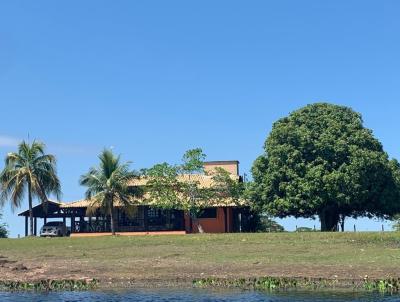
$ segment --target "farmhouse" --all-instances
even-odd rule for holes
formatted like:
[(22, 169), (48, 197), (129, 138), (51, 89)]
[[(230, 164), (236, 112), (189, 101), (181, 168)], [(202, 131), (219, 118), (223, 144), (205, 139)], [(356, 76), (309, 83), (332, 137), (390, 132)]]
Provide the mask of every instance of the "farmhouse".
[[(204, 208), (197, 220), (193, 221), (188, 213), (180, 209), (162, 209), (153, 202), (144, 199), (136, 201), (133, 211), (128, 214), (121, 205), (115, 202), (116, 220), (116, 229), (119, 234), (126, 235), (137, 233), (167, 232), (174, 233), (196, 233), (201, 229), (207, 233), (239, 232), (248, 230), (251, 218), (249, 207), (243, 203), (239, 205), (227, 199), (209, 203), (207, 208)], [(49, 219), (60, 219), (70, 228), (71, 236), (87, 236), (110, 232), (110, 217), (103, 214), (98, 210), (88, 216), (87, 210), (91, 205), (91, 201), (86, 199), (70, 202), (62, 202), (49, 200), (46, 207), (40, 204), (33, 208), (34, 224), (34, 234), (37, 235), (37, 220), (42, 218), (44, 223)], [(224, 169), (230, 173), (232, 178), (239, 182), (243, 181), (239, 174), (239, 161), (213, 161), (204, 163), (205, 174), (197, 174), (190, 177), (196, 177), (200, 185), (206, 187), (212, 186), (212, 176), (210, 175), (215, 168), (219, 167)], [(25, 217), (25, 235), (28, 236), (28, 229), (29, 209), (18, 214)], [(142, 178), (133, 181), (130, 185), (135, 186), (144, 186), (147, 182)], [(187, 175), (180, 175), (184, 181)]]

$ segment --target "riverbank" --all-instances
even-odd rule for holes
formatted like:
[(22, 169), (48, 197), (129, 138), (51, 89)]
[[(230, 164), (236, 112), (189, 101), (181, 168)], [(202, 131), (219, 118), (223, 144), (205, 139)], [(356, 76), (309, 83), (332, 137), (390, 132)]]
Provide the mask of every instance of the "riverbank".
[(0, 280), (7, 281), (31, 282), (39, 280), (86, 280), (97, 279), (99, 287), (153, 287), (192, 286), (193, 280), (201, 280), (206, 278), (218, 280), (235, 280), (267, 276), (281, 278), (320, 280), (333, 280), (336, 285), (362, 282), (366, 278), (370, 280), (383, 280), (400, 277), (400, 233), (315, 233), (228, 234), (211, 234), (176, 236), (103, 237), (91, 238), (32, 238), (0, 240)]

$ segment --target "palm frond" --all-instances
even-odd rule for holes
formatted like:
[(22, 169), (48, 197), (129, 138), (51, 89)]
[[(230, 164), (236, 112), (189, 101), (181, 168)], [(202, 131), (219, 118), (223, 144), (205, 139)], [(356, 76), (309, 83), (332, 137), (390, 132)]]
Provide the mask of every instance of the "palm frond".
[[(129, 170), (129, 163), (121, 163), (120, 156), (115, 156), (111, 150), (104, 149), (99, 156), (100, 163), (98, 167), (94, 167), (89, 169), (88, 173), (82, 175), (80, 179), (80, 184), (88, 188), (87, 189), (85, 194), (87, 199), (93, 199), (91, 208), (101, 209), (104, 213), (109, 214), (114, 205), (114, 202), (118, 201), (128, 207), (132, 205), (131, 200), (133, 196), (129, 190), (128, 181), (138, 176), (135, 173)], [(88, 209), (90, 213), (93, 210)]]
[(5, 159), (5, 166), (7, 167), (11, 167), (15, 165), (17, 163), (23, 162), (23, 158), (17, 153), (11, 152), (9, 153), (8, 153)]
[(5, 167), (0, 174), (0, 179), (2, 190), (0, 197), (0, 203), (4, 203), (6, 199), (11, 199), (12, 207), (19, 207), (22, 201), (24, 192), (29, 183), (34, 197), (39, 197), (43, 202), (47, 202), (46, 195), (53, 194), (59, 199), (61, 195), (61, 186), (60, 181), (57, 176), (56, 165), (56, 158), (52, 155), (44, 153), (45, 145), (42, 143), (34, 140), (31, 145), (27, 141), (23, 141), (19, 144), (17, 153), (8, 153), (5, 159)]
[(94, 215), (100, 208), (100, 210), (103, 208), (105, 196), (103, 193), (100, 193), (90, 198), (90, 203), (86, 210), (86, 214), (90, 217)]
[(22, 175), (17, 174), (17, 176), (15, 179), (15, 183), (12, 190), (10, 198), (12, 199), (11, 206), (12, 210), (16, 210), (15, 209), (20, 207), (23, 199), (24, 194), (26, 190), (26, 184), (25, 177)]

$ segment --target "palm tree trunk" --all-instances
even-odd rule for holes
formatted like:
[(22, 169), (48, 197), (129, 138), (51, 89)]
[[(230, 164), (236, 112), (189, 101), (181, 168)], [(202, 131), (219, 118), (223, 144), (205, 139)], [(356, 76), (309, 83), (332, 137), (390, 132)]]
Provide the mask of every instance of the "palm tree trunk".
[(30, 236), (32, 236), (34, 235), (33, 224), (33, 216), (32, 195), (32, 191), (31, 184), (32, 183), (28, 182), (28, 198), (29, 208), (30, 226)]
[(112, 235), (115, 235), (115, 231), (114, 218), (114, 212), (113, 197), (111, 197), (111, 201), (110, 210), (111, 211), (110, 215), (111, 229)]

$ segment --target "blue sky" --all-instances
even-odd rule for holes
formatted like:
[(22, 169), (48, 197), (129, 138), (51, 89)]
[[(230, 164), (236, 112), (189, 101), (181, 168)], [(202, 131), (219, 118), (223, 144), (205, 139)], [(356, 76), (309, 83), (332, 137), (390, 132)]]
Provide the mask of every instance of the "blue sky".
[[(183, 152), (189, 148), (202, 147), (210, 160), (238, 159), (241, 163), (241, 173), (248, 173), (253, 161), (262, 151), (262, 145), (275, 120), (304, 105), (318, 101), (347, 105), (362, 113), (367, 127), (371, 128), (392, 157), (400, 158), (399, 142), (400, 90), (400, 18), (400, 3), (396, 1), (229, 1), (0, 1), (0, 157), (13, 150), (17, 141), (27, 137), (40, 139), (47, 143), (49, 152), (57, 154), (59, 175), (63, 186), (63, 199), (67, 201), (81, 198), (85, 190), (78, 185), (78, 177), (97, 161), (96, 156), (102, 148), (111, 146), (127, 160), (133, 161), (133, 168), (140, 169), (161, 161), (178, 162)], [(12, 236), (23, 233), (23, 219), (16, 216), (6, 204), (3, 218), (10, 226)], [(380, 222), (363, 220), (357, 222), (358, 229), (380, 229)], [(282, 222), (290, 230), (296, 225), (313, 225), (318, 223), (289, 219)]]

